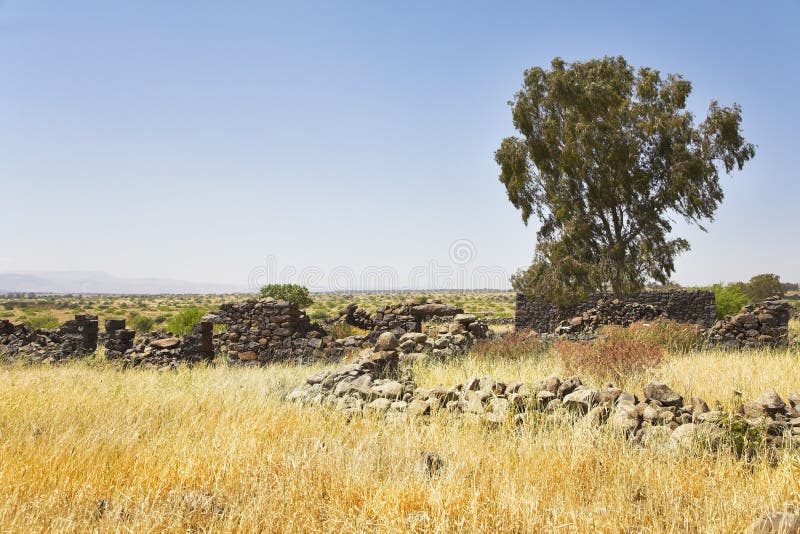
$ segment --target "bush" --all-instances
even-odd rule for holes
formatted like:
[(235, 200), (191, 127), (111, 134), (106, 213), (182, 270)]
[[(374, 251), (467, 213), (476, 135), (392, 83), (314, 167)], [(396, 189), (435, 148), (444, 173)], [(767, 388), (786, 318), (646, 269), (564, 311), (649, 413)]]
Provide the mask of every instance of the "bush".
[(584, 373), (616, 381), (624, 377), (640, 373), (658, 367), (662, 361), (663, 351), (659, 346), (653, 343), (642, 341), (633, 341), (611, 337), (606, 339), (599, 340), (592, 344), (568, 341), (556, 341), (554, 345), (556, 353), (566, 370), (571, 373), (580, 374)]
[(324, 310), (316, 310), (309, 315), (310, 319), (317, 321), (320, 320), (326, 319), (328, 316), (328, 312)]
[(476, 359), (482, 359), (499, 358), (511, 360), (517, 360), (528, 359), (532, 357), (540, 355), (545, 352), (546, 348), (545, 344), (536, 333), (523, 331), (512, 331), (507, 334), (500, 337), (480, 341), (475, 344), (471, 351), (470, 356)]
[(627, 327), (613, 325), (605, 325), (600, 330), (601, 334), (613, 339), (637, 342), (645, 342), (657, 345), (668, 351), (676, 353), (684, 353), (701, 348), (703, 340), (701, 329), (698, 325), (681, 323), (674, 321), (662, 319), (658, 319), (650, 322), (636, 322)]
[(284, 300), (296, 304), (302, 308), (306, 307), (314, 303), (309, 294), (309, 290), (303, 286), (295, 284), (271, 284), (262, 287), (260, 291), (260, 297), (265, 298), (270, 297), (279, 300)]
[(58, 327), (60, 324), (59, 320), (52, 314), (46, 314), (42, 315), (30, 315), (25, 319), (24, 324), (31, 329), (49, 329)]
[(153, 319), (147, 316), (142, 315), (138, 315), (133, 317), (131, 321), (131, 325), (132, 329), (141, 334), (149, 332), (153, 330), (155, 323)]
[(167, 324), (167, 330), (177, 335), (184, 335), (190, 332), (193, 326), (198, 323), (205, 312), (204, 310), (198, 307), (189, 307), (170, 318)]
[(744, 284), (740, 283), (725, 284), (719, 283), (711, 286), (700, 288), (701, 289), (712, 291), (715, 295), (717, 311), (717, 318), (722, 318), (726, 315), (734, 314), (739, 312), (743, 306), (750, 304), (750, 300), (744, 291)]

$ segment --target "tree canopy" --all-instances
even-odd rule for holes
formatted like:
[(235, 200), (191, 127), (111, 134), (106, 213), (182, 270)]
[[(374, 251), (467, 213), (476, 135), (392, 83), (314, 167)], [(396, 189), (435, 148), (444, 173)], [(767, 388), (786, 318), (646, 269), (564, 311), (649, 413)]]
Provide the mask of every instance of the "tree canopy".
[(262, 287), (259, 294), (261, 298), (271, 297), (277, 300), (282, 300), (296, 304), (300, 307), (304, 308), (313, 304), (313, 300), (310, 296), (308, 288), (297, 284), (269, 284)]
[(557, 301), (573, 300), (605, 288), (619, 294), (641, 290), (648, 281), (667, 283), (674, 270), (674, 257), (690, 248), (687, 240), (670, 235), (676, 216), (699, 226), (711, 220), (723, 196), (718, 174), (739, 169), (756, 153), (753, 145), (745, 141), (741, 133), (741, 108), (736, 103), (727, 108), (712, 100), (706, 118), (697, 126), (692, 113), (685, 108), (692, 84), (676, 73), (664, 76), (657, 70), (645, 67), (636, 70), (622, 57), (607, 57), (569, 64), (557, 57), (549, 70), (537, 67), (525, 71), (522, 89), (511, 100), (513, 123), (520, 136), (505, 138), (494, 155), (510, 201), (521, 213), (525, 225), (533, 215), (541, 221), (532, 267), (513, 276), (515, 289)]
[(783, 295), (783, 287), (778, 275), (771, 273), (765, 273), (751, 277), (748, 283), (744, 285), (744, 290), (747, 295), (752, 301), (757, 302), (762, 301), (771, 297), (775, 296), (779, 297)]

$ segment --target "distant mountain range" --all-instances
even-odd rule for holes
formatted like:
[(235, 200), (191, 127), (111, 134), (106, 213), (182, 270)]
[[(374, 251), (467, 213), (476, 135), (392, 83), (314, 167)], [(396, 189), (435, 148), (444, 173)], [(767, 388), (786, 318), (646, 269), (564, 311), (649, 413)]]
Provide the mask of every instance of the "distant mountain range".
[(62, 271), (58, 272), (36, 271), (26, 271), (26, 272), (0, 273), (0, 294), (14, 292), (57, 293), (91, 293), (124, 294), (204, 293), (241, 293), (248, 292), (247, 287), (230, 284), (188, 282), (180, 280), (153, 278), (126, 278), (116, 277), (104, 272), (96, 271)]

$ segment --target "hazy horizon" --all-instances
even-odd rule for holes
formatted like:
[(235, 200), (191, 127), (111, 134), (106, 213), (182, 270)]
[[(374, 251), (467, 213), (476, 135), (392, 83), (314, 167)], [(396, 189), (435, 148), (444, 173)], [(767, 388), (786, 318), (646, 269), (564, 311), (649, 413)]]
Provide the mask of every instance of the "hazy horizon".
[(800, 3), (791, 1), (755, 6), (745, 3), (671, 3), (669, 11), (641, 10), (636, 4), (535, 6), (515, 2), (498, 5), (470, 3), (276, 3), (243, 3), (234, 8), (215, 2), (122, 4), (0, 1), (0, 49), (7, 83), (0, 85), (0, 160), (4, 203), (0, 215), (0, 272), (101, 271), (118, 278), (153, 278), (249, 287), (272, 281), (299, 282), (313, 287), (392, 288), (495, 283), (531, 261), (538, 223), (525, 227), (498, 180), (493, 154), (503, 137), (513, 133), (508, 101), (521, 85), (523, 70), (560, 56), (569, 61), (621, 54), (634, 65), (681, 73), (694, 84), (689, 107), (701, 121), (711, 100), (742, 105), (744, 136), (757, 145), (756, 157), (739, 174), (721, 177), (726, 197), (706, 233), (676, 223), (677, 233), (688, 238), (693, 250), (679, 257), (674, 280), (686, 286), (745, 279), (772, 271), (788, 282), (800, 281), (800, 252), (796, 248), (796, 202), (800, 191), (796, 127), (800, 118), (794, 95), (800, 76), (797, 27)]

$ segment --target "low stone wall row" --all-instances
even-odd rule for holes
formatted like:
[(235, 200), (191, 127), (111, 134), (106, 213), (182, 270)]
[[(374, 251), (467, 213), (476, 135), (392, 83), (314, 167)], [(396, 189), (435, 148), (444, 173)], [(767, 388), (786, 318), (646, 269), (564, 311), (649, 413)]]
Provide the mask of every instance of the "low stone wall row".
[(419, 333), (423, 322), (435, 318), (449, 322), (454, 317), (464, 312), (462, 308), (445, 304), (438, 301), (431, 301), (426, 303), (410, 302), (387, 305), (379, 308), (373, 313), (352, 303), (341, 311), (337, 321), (368, 331), (367, 338), (373, 341), (384, 332), (391, 332), (397, 336), (407, 333)]
[(714, 295), (711, 291), (687, 290), (665, 290), (663, 291), (645, 291), (617, 299), (612, 294), (595, 294), (585, 301), (574, 305), (560, 306), (544, 301), (532, 299), (520, 293), (516, 295), (515, 327), (521, 329), (529, 329), (542, 333), (551, 333), (563, 322), (584, 314), (595, 308), (602, 308), (606, 302), (616, 302), (620, 305), (611, 307), (605, 306), (605, 310), (613, 308), (616, 313), (602, 319), (608, 324), (620, 324), (626, 326), (639, 319), (633, 311), (650, 306), (659, 310), (664, 317), (680, 322), (698, 324), (706, 328), (712, 326), (716, 319), (716, 304)]
[(14, 358), (21, 354), (29, 355), (33, 360), (60, 360), (66, 358), (83, 356), (93, 353), (97, 348), (99, 328), (97, 315), (79, 314), (74, 319), (67, 321), (55, 329), (41, 329), (33, 330), (21, 324), (14, 324), (7, 320), (0, 320), (0, 352), (7, 357)]
[[(491, 425), (525, 424), (531, 413), (545, 414), (555, 421), (585, 420), (592, 426), (605, 426), (641, 444), (655, 443), (668, 444), (678, 448), (690, 448), (699, 444), (716, 449), (726, 448), (739, 455), (757, 451), (765, 442), (772, 446), (800, 447), (800, 392), (789, 393), (785, 399), (771, 389), (756, 399), (726, 409), (717, 402), (711, 408), (702, 398), (694, 397), (688, 400), (665, 384), (654, 382), (644, 385), (642, 397), (609, 384), (597, 387), (586, 384), (577, 376), (562, 378), (551, 376), (532, 382), (520, 380), (502, 381), (488, 376), (471, 378), (465, 382), (446, 387), (422, 388), (414, 382), (412, 367), (404, 365), (405, 357), (392, 333), (383, 333), (374, 350), (365, 350), (356, 360), (333, 371), (322, 371), (311, 375), (287, 395), (285, 400), (335, 408), (348, 417), (371, 412), (378, 414), (403, 414), (420, 417), (442, 412), (473, 418)], [(737, 444), (738, 438), (745, 439), (753, 438), (751, 443)], [(736, 436), (729, 434), (734, 427), (739, 429)]]

